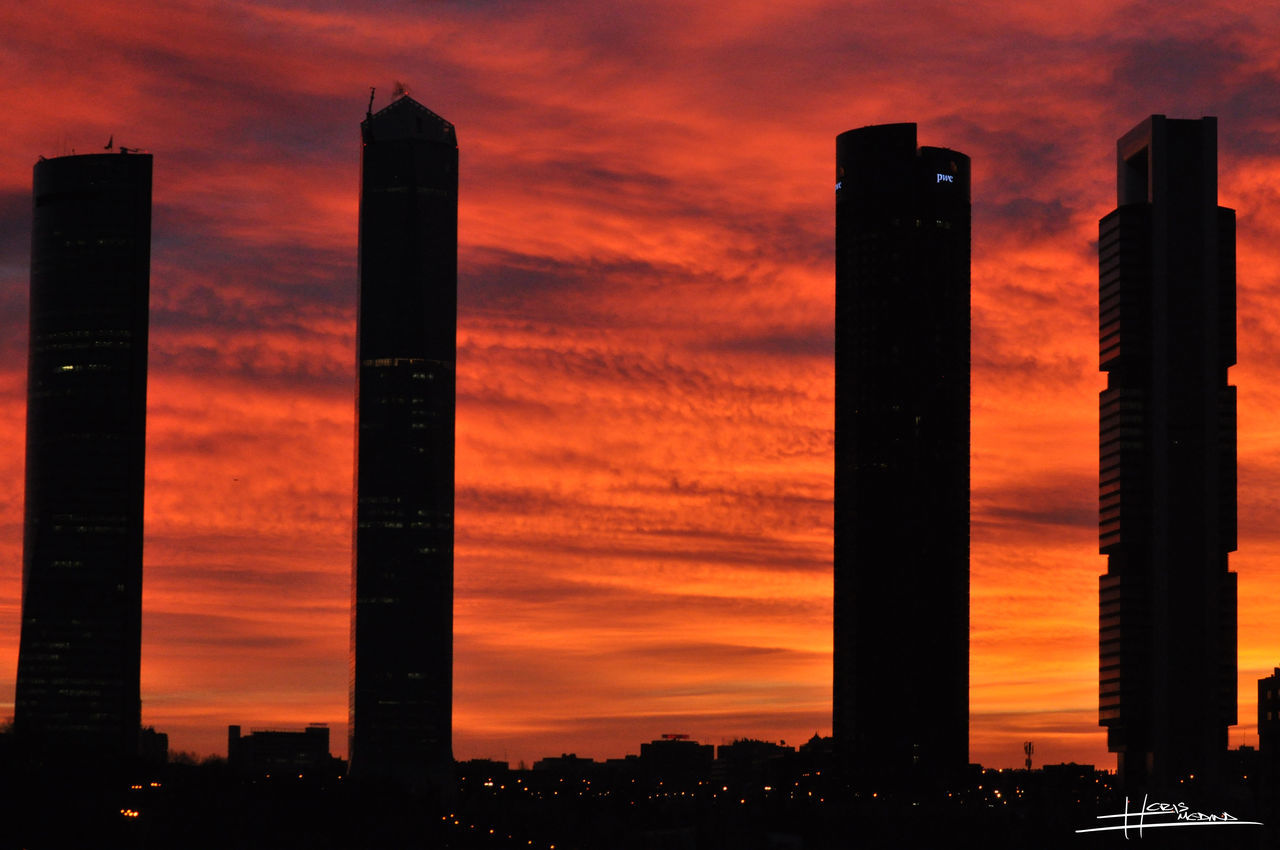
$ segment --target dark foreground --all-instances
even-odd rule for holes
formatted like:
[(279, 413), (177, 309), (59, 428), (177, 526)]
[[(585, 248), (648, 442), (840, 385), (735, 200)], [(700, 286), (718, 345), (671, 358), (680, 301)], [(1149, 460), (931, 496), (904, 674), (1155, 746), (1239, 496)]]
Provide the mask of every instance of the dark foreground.
[(1149, 815), (1139, 818), (1142, 800), (1129, 800), (1128, 829), (1079, 834), (1079, 829), (1125, 826), (1125, 798), (1110, 787), (1110, 775), (1067, 764), (1036, 771), (974, 771), (949, 791), (937, 788), (897, 794), (851, 789), (823, 770), (658, 778), (638, 772), (512, 770), (495, 763), (459, 763), (456, 787), (415, 794), (392, 786), (354, 785), (340, 775), (250, 776), (233, 773), (225, 762), (214, 760), (201, 764), (172, 764), (133, 771), (129, 777), (25, 772), (7, 764), (0, 803), (0, 847), (5, 848), (436, 848), (572, 848), (714, 850), (928, 847), (1078, 848), (1280, 847), (1275, 795), (1256, 779), (1216, 788), (1188, 788), (1182, 799), (1148, 799)]

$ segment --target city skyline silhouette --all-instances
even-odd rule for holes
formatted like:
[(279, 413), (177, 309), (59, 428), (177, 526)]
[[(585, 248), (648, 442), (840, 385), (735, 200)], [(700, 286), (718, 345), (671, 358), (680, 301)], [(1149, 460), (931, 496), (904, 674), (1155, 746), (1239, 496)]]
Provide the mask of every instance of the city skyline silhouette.
[[(344, 739), (354, 332), (355, 155), (341, 143), (369, 85), (403, 74), (424, 102), (476, 136), (475, 154), (462, 153), (459, 360), (457, 755), (533, 759), (559, 751), (613, 755), (666, 731), (714, 740), (744, 735), (797, 742), (830, 730), (830, 713), (831, 137), (859, 123), (914, 119), (935, 139), (990, 165), (975, 175), (973, 761), (1014, 767), (1032, 738), (1040, 760), (1110, 763), (1096, 719), (1096, 363), (1096, 220), (1109, 208), (1109, 141), (1142, 114), (1219, 115), (1223, 132), (1222, 203), (1241, 210), (1241, 480), (1241, 682), (1271, 672), (1267, 507), (1270, 391), (1267, 228), (1266, 153), (1256, 121), (1200, 100), (1163, 105), (1158, 84), (1112, 99), (1073, 89), (1079, 110), (1064, 129), (1033, 124), (1025, 105), (979, 106), (985, 89), (902, 103), (891, 113), (871, 100), (796, 97), (785, 128), (771, 110), (718, 107), (710, 81), (687, 118), (648, 105), (635, 114), (581, 92), (584, 118), (544, 93), (539, 113), (496, 109), (494, 75), (459, 48), (443, 62), (469, 81), (462, 87), (408, 62), (377, 73), (345, 64), (320, 78), (321, 99), (299, 81), (226, 72), (225, 80), (270, 93), (241, 100), (201, 89), (196, 76), (174, 76), (180, 94), (210, 98), (184, 134), (162, 95), (134, 96), (124, 83), (97, 83), (114, 112), (102, 116), (74, 98), (30, 125), (5, 153), (6, 216), (20, 233), (30, 212), (30, 166), (35, 154), (98, 150), (109, 137), (157, 154), (156, 222), (143, 663), (143, 722), (169, 732), (174, 750), (220, 752), (226, 724), (293, 726), (324, 720)], [(7, 311), (5, 423), (21, 422), (27, 243), (14, 236), (4, 253)], [(11, 700), (18, 618), (15, 570), (4, 584), (0, 701)], [(17, 565), (21, 495), (8, 493), (3, 553)], [(1244, 685), (1232, 745), (1252, 738), (1251, 688)], [(232, 24), (208, 25), (232, 54), (249, 44)], [(150, 81), (163, 70), (136, 60), (127, 79)], [(494, 31), (511, 44), (525, 44), (518, 20)], [(20, 437), (2, 468), (21, 478)], [(271, 32), (316, 31), (290, 17)], [(585, 34), (557, 30), (565, 43), (591, 43)], [(730, 143), (751, 124), (762, 137)], [(287, 56), (312, 55), (286, 37)]]

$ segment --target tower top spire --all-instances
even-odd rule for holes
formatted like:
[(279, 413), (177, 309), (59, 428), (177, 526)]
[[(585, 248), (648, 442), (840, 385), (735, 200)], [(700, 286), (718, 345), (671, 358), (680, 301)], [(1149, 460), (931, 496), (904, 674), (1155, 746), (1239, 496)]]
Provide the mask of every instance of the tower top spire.
[(369, 114), (360, 126), (366, 143), (376, 140), (405, 139), (417, 139), (447, 144), (457, 147), (457, 140), (454, 125), (406, 94), (399, 97), (378, 112)]

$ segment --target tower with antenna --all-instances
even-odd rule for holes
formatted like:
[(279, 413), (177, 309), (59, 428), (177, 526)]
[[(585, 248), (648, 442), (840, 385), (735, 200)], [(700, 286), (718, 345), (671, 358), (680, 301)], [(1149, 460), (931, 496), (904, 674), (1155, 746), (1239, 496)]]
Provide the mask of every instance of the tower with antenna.
[(451, 774), (452, 627), (456, 329), (458, 148), (453, 125), (405, 95), (364, 120), (358, 252), (356, 526), (354, 535), (350, 771), (357, 778), (397, 780), (411, 788), (444, 788)]

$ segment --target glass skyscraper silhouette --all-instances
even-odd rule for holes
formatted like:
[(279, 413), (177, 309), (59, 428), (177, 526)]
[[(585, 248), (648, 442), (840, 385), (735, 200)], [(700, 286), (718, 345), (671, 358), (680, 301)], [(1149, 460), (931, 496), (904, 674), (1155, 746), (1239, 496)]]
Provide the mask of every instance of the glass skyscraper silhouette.
[(414, 787), (439, 786), (451, 771), (452, 623), (458, 151), (454, 126), (405, 95), (361, 123), (363, 145), (359, 229), (358, 384), (357, 392), (356, 525), (354, 534), (350, 767), (353, 777), (394, 779)]
[(833, 732), (839, 752), (860, 776), (899, 779), (956, 775), (968, 762), (969, 428), (970, 352), (970, 164), (967, 156), (949, 149), (917, 146), (915, 124), (889, 124), (848, 131), (837, 138), (836, 229), (836, 352)]
[(1100, 719), (1127, 785), (1169, 786), (1188, 774), (1215, 776), (1225, 755), (1228, 727), (1236, 722), (1236, 575), (1228, 570), (1228, 553), (1236, 548), (1236, 393), (1226, 374), (1235, 361), (1235, 211), (1217, 205), (1216, 119), (1174, 120), (1153, 114), (1118, 141), (1118, 205), (1099, 225), (1100, 313), (1100, 367), (1108, 376), (1100, 401), (1100, 551), (1107, 556), (1107, 571), (1100, 579)]
[(34, 751), (53, 759), (63, 756), (108, 762), (136, 756), (140, 714), (140, 665), (143, 513), (152, 156), (122, 152), (41, 159), (34, 167), (34, 213), (31, 264), (21, 633), (15, 696), (14, 732)]

